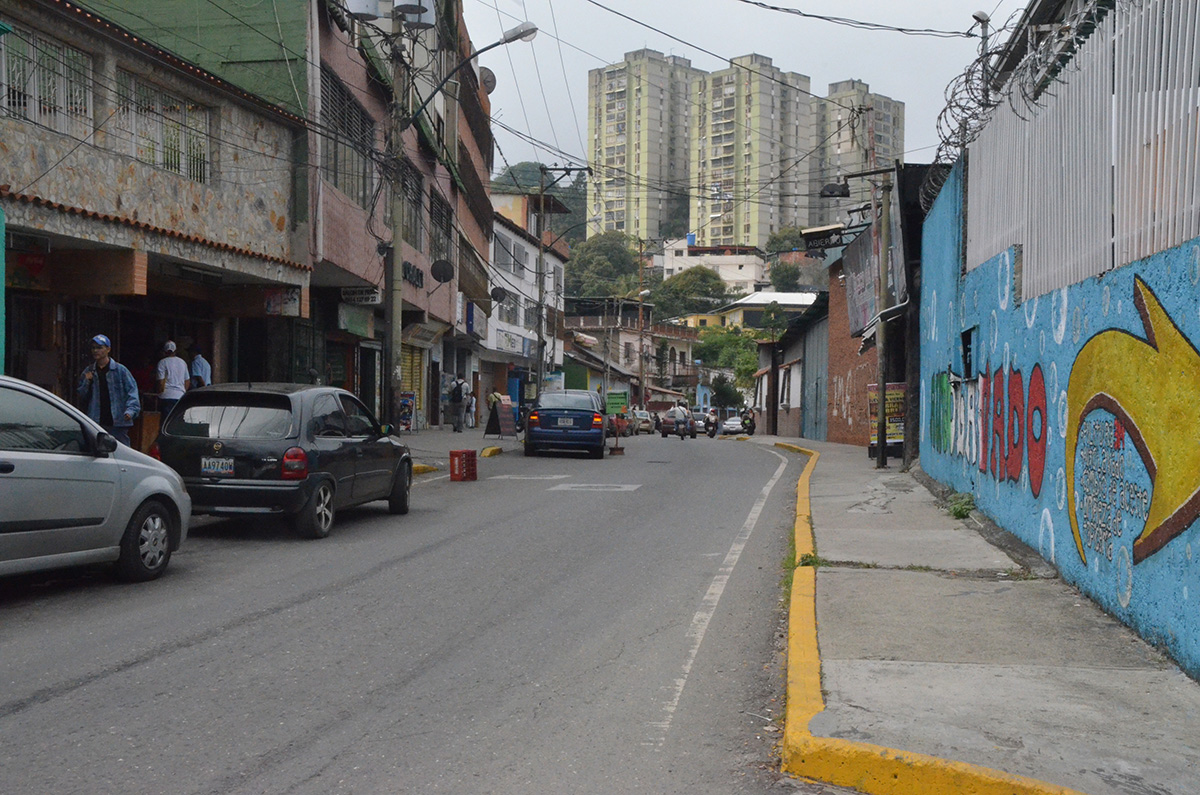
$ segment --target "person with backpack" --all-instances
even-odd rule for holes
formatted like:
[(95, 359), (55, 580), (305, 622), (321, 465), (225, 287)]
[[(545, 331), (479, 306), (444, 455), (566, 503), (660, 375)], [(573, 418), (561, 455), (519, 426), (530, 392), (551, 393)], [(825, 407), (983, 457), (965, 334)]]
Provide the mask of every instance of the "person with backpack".
[(460, 373), (450, 385), (449, 398), (453, 419), (453, 432), (463, 432), (467, 400), (471, 393), (469, 386)]

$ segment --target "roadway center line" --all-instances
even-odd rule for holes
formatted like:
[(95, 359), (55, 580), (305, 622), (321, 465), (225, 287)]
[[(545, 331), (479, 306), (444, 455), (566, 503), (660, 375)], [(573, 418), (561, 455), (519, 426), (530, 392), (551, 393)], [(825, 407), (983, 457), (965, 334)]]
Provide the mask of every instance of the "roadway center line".
[(689, 675), (700, 648), (708, 626), (714, 614), (729, 578), (756, 524), (769, 495), (789, 464), (789, 459), (773, 450), (767, 450), (782, 460), (779, 467), (764, 486), (732, 544), (702, 600), (701, 607), (695, 614), (686, 635), (691, 641), (682, 670), (682, 676), (674, 680), (672, 695), (663, 705), (664, 719), (648, 723), (660, 732), (645, 745), (652, 745), (657, 749), (661, 749), (671, 725)]

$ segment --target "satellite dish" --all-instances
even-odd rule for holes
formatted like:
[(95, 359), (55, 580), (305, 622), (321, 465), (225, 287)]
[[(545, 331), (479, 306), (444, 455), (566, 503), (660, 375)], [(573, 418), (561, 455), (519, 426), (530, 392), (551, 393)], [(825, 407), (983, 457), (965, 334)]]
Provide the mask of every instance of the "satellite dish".
[(395, 0), (393, 8), (395, 13), (406, 14), (420, 14), (429, 9), (424, 2), (407, 2), (404, 0)]
[(438, 283), (448, 283), (453, 279), (454, 273), (454, 269), (451, 263), (443, 258), (432, 263), (430, 270), (432, 276)]
[(481, 67), (479, 71), (479, 81), (486, 94), (491, 94), (497, 86), (497, 80), (495, 74), (489, 67)]
[(502, 302), (507, 298), (508, 294), (504, 288), (497, 286), (490, 291), (490, 297), (496, 302)]

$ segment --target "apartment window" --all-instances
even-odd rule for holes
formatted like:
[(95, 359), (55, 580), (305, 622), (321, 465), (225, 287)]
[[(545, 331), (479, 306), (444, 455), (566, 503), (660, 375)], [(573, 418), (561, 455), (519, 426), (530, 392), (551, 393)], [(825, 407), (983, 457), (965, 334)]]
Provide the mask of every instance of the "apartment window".
[(401, 207), (401, 237), (416, 249), (421, 251), (421, 219), (423, 188), (422, 176), (413, 164), (407, 160), (402, 160), (400, 166), (399, 185), (402, 202)]
[(117, 109), (114, 139), (129, 147), (125, 151), (140, 161), (184, 176), (191, 180), (202, 183), (208, 180), (210, 156), (209, 116), (207, 108), (174, 96), (121, 70), (117, 75)]
[(513, 250), (514, 251), (513, 241), (505, 235), (497, 232), (494, 235), (495, 244), (494, 249), (495, 252), (493, 264), (499, 269), (513, 272), (514, 268)]
[(321, 121), (325, 129), (322, 162), (323, 176), (347, 196), (361, 206), (368, 206), (372, 190), (373, 172), (371, 156), (374, 146), (374, 125), (370, 117), (332, 70), (323, 66), (321, 70)]
[(499, 312), (499, 321), (512, 325), (519, 325), (521, 320), (521, 315), (519, 301), (518, 297), (511, 292), (507, 291), (504, 300), (500, 303)]
[(78, 138), (84, 138), (92, 132), (91, 58), (83, 52), (21, 29), (14, 29), (10, 34), (0, 37), (0, 84), (4, 111), (11, 115)]
[(526, 297), (525, 302), (524, 324), (525, 328), (532, 330), (536, 329), (537, 325), (538, 311), (538, 306), (536, 301)]
[(441, 259), (451, 260), (451, 245), (452, 213), (449, 204), (432, 190), (430, 196), (430, 202), (429, 257), (434, 261)]

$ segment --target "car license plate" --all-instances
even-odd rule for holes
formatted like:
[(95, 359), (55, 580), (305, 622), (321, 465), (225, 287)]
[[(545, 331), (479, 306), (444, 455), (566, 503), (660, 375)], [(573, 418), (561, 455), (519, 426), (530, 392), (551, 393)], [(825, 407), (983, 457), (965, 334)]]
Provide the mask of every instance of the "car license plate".
[(560, 427), (570, 427), (574, 425), (574, 420), (570, 417), (559, 417), (557, 420), (557, 425)]
[(202, 457), (200, 470), (202, 475), (217, 476), (234, 476), (234, 459), (229, 457)]

